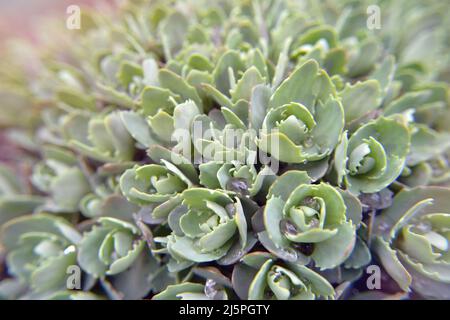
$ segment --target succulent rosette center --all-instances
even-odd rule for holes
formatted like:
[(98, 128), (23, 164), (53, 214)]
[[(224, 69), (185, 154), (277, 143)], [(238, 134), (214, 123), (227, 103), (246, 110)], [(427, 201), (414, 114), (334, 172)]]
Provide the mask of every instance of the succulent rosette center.
[[(296, 163), (311, 160), (318, 160), (323, 158), (330, 153), (332, 143), (337, 143), (322, 137), (324, 127), (330, 124), (323, 124), (322, 112), (334, 112), (338, 115), (341, 110), (340, 105), (332, 99), (324, 105), (317, 106), (317, 112), (312, 112), (302, 104), (293, 102), (271, 109), (266, 116), (262, 128), (262, 139), (260, 144), (260, 148), (271, 153), (283, 161)], [(331, 129), (337, 141), (341, 128), (337, 122)], [(294, 155), (298, 155), (298, 159), (292, 159)], [(288, 153), (287, 150), (291, 150), (291, 154)]]
[(326, 185), (316, 186), (304, 185), (298, 187), (290, 196), (284, 208), (284, 215), (286, 219), (280, 222), (280, 226), (285, 237), (291, 241), (299, 243), (314, 243), (326, 240), (337, 233), (336, 227), (341, 221), (343, 210), (333, 203), (333, 197), (325, 192), (332, 189), (328, 189)]
[(271, 268), (267, 274), (267, 283), (270, 290), (277, 299), (278, 300), (286, 300), (290, 298), (297, 299), (301, 296), (313, 296), (309, 288), (305, 284), (296, 274), (289, 270), (280, 266), (276, 265)]
[[(294, 227), (302, 232), (305, 232), (314, 228), (323, 228), (324, 226), (326, 211), (326, 206), (324, 201), (322, 198), (314, 197), (308, 197), (303, 200), (301, 205), (292, 207), (289, 211), (289, 216), (294, 224)], [(294, 232), (289, 225), (285, 225), (286, 233), (294, 233)]]
[(244, 215), (242, 206), (238, 198), (233, 198), (226, 193), (219, 190), (214, 191), (201, 188), (192, 188), (183, 192), (182, 196), (183, 198), (182, 206), (175, 209), (169, 214), (168, 219), (169, 225), (173, 231), (167, 238), (167, 249), (173, 258), (179, 262), (187, 261), (198, 262), (203, 262), (215, 260), (225, 255), (230, 248), (235, 242), (239, 242), (243, 248), (247, 241), (247, 223)]
[(293, 103), (291, 104), (285, 105), (279, 108), (274, 109), (274, 111), (268, 114), (265, 129), (272, 130), (277, 129), (291, 140), (295, 145), (302, 145), (307, 148), (313, 147), (310, 135), (311, 130), (316, 124), (312, 115), (307, 108), (300, 104)]
[[(311, 257), (319, 267), (333, 267), (340, 264), (348, 257), (352, 250), (355, 242), (354, 226), (346, 216), (346, 206), (340, 193), (330, 185), (323, 183), (316, 185), (309, 185), (307, 175), (302, 172), (291, 171), (276, 180), (269, 191), (269, 196), (264, 212), (264, 219), (265, 231), (262, 235), (263, 239), (267, 236), (270, 241), (274, 246), (269, 245), (268, 249), (279, 255), (288, 249), (298, 250), (297, 255)], [(341, 244), (333, 250), (330, 246), (332, 242)], [(296, 185), (296, 183), (300, 183), (288, 195), (284, 193)]]
[(364, 175), (375, 178), (381, 175), (385, 172), (387, 160), (385, 152), (382, 145), (372, 137), (368, 139), (363, 139), (362, 143), (357, 146), (352, 150), (350, 151), (348, 163), (348, 169), (350, 175)]
[(129, 169), (123, 174), (120, 180), (120, 184), (122, 192), (130, 201), (142, 204), (161, 203), (170, 199), (177, 194), (185, 189), (192, 184), (188, 178), (175, 166), (169, 162), (164, 161), (165, 166), (153, 164), (146, 165)]
[(255, 166), (251, 164), (247, 165), (234, 161), (229, 163), (216, 162), (213, 161), (199, 165), (200, 175), (200, 182), (204, 185), (212, 189), (216, 189), (220, 188), (224, 190), (228, 190), (246, 196), (254, 196), (261, 191), (266, 191), (274, 179), (275, 175), (271, 169), (267, 166), (258, 171)]
[[(232, 212), (223, 207), (217, 206), (213, 203), (207, 202), (208, 210), (196, 211), (198, 210), (189, 210), (180, 220), (180, 226), (186, 236), (187, 236), (198, 241), (198, 246), (201, 247), (201, 251), (206, 252), (214, 251), (226, 243), (233, 235), (236, 229), (236, 225), (232, 219)], [(220, 239), (214, 236), (221, 234)], [(211, 239), (215, 239), (215, 241), (210, 241)]]
[(401, 173), (404, 167), (410, 144), (410, 133), (404, 123), (398, 119), (392, 118), (379, 118), (360, 127), (356, 132), (351, 135), (349, 140), (345, 133), (335, 152), (334, 159), (334, 166), (337, 174), (337, 178), (339, 185), (343, 182), (352, 193), (357, 194), (361, 192), (368, 193), (374, 193), (380, 191), (394, 181)]

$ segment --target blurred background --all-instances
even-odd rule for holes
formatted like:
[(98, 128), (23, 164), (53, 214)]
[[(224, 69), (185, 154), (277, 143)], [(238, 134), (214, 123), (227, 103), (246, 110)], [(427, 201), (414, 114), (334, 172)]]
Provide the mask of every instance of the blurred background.
[(9, 39), (16, 37), (26, 38), (32, 41), (37, 41), (36, 33), (32, 31), (39, 26), (40, 21), (50, 16), (57, 17), (59, 16), (63, 19), (67, 18), (66, 9), (69, 5), (89, 6), (90, 7), (101, 8), (105, 6), (112, 7), (121, 2), (120, 0), (0, 0), (0, 47)]
[[(68, 6), (73, 5), (77, 5), (81, 8), (91, 7), (99, 10), (112, 9), (124, 1), (118, 0), (0, 0), (0, 59), (7, 50), (5, 50), (14, 40), (19, 39), (31, 44), (34, 47), (38, 48), (40, 43), (44, 40), (42, 36), (51, 36), (49, 33), (52, 29), (45, 29), (46, 20), (61, 20), (64, 24), (68, 15), (66, 11)], [(0, 121), (0, 163), (5, 163), (14, 167), (16, 164), (16, 160), (23, 156), (23, 151), (10, 142), (6, 137)], [(27, 47), (19, 47), (19, 55), (28, 55)], [(7, 70), (0, 70), (0, 72), (10, 72)], [(17, 113), (9, 116), (17, 117)], [(3, 64), (0, 68), (5, 68)], [(45, 30), (44, 34), (41, 32)]]

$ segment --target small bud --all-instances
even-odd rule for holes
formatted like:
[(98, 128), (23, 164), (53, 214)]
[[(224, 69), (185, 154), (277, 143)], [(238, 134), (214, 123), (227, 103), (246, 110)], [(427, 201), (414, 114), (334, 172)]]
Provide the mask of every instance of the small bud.
[(280, 221), (280, 228), (283, 233), (294, 235), (298, 233), (297, 227), (290, 221), (286, 219), (284, 219)]
[(228, 182), (226, 188), (231, 191), (233, 191), (239, 194), (243, 195), (247, 195), (249, 194), (248, 189), (248, 185), (246, 180), (238, 178), (233, 178)]

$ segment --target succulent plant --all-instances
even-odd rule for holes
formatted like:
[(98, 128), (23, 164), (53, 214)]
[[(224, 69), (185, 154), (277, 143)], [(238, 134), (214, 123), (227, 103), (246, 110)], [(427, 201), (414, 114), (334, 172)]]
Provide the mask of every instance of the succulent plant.
[(233, 272), (233, 284), (236, 291), (240, 298), (252, 300), (272, 299), (283, 300), (313, 300), (317, 297), (330, 298), (334, 296), (334, 290), (330, 283), (324, 278), (310, 269), (303, 265), (287, 262), (278, 261), (273, 255), (262, 252), (254, 252), (245, 256), (240, 263), (235, 266)]
[[(50, 24), (45, 39), (33, 46), (23, 40), (1, 48), (0, 71), (0, 299), (215, 299), (359, 299), (402, 298), (449, 299), (450, 115), (449, 3), (438, 1), (363, 1), (332, 0), (321, 2), (282, 0), (220, 0), (156, 1), (130, 0), (118, 6), (114, 15), (82, 8), (80, 30), (69, 30)], [(378, 6), (382, 15), (380, 28), (370, 28), (368, 6)], [(368, 267), (379, 267), (380, 288), (369, 287)], [(78, 280), (76, 289), (69, 285), (74, 276)]]
[(190, 188), (182, 193), (182, 204), (171, 211), (167, 218), (169, 226), (173, 232), (165, 238), (159, 238), (154, 240), (163, 243), (166, 250), (179, 264), (186, 266), (196, 262), (206, 262), (218, 260), (226, 255), (236, 242), (242, 251), (248, 244), (248, 227), (244, 209), (238, 197), (231, 196), (220, 190), (214, 190), (203, 188)]
[[(263, 150), (283, 162), (296, 163), (319, 160), (330, 154), (334, 149), (341, 136), (344, 125), (344, 112), (339, 101), (332, 97), (335, 89), (325, 70), (320, 70), (316, 61), (309, 60), (304, 63), (285, 80), (280, 85), (269, 99), (268, 110), (263, 122), (261, 136), (258, 146)], [(299, 89), (299, 82), (302, 84)]]
[(397, 194), (392, 205), (384, 211), (381, 217), (376, 221), (375, 228), (376, 239), (375, 237), (374, 249), (387, 271), (400, 286), (406, 290), (410, 287), (427, 298), (449, 299), (450, 291), (448, 274), (449, 268), (449, 212), (449, 189), (437, 187), (419, 187), (408, 190), (404, 190)]
[(126, 170), (123, 174), (120, 179), (121, 192), (132, 202), (143, 205), (145, 204), (162, 203), (167, 201), (172, 198), (185, 189), (193, 185), (191, 181), (179, 170), (173, 165), (168, 162), (165, 162), (165, 166), (153, 164), (146, 165)]
[[(54, 148), (48, 148), (45, 153), (45, 159), (38, 163), (34, 166), (33, 173), (31, 177), (31, 181), (37, 189), (51, 195), (49, 203), (47, 204), (48, 210), (56, 212), (77, 212), (80, 201), (90, 190), (89, 182), (78, 165), (73, 153), (68, 152), (62, 149)], [(70, 193), (70, 197), (67, 196)]]
[(13, 171), (9, 168), (5, 166), (0, 166), (0, 221), (2, 225), (9, 220), (23, 215), (33, 211), (45, 203), (45, 198), (37, 195), (26, 194), (27, 188), (19, 178), (15, 176)]
[(224, 163), (216, 161), (211, 161), (199, 165), (200, 176), (199, 176), (201, 184), (211, 189), (221, 189), (235, 192), (242, 195), (256, 196), (259, 192), (267, 192), (268, 188), (276, 175), (271, 171), (270, 167), (264, 167), (258, 172), (254, 165), (247, 165), (234, 161), (231, 163)]
[(355, 194), (364, 193), (374, 193), (383, 189), (389, 185), (399, 176), (403, 169), (406, 157), (408, 153), (410, 140), (408, 128), (394, 119), (386, 118), (379, 118), (362, 126), (348, 139), (345, 134), (340, 144), (336, 149), (334, 162), (338, 177), (338, 183), (344, 182), (349, 190)]
[(50, 293), (54, 290), (61, 290), (66, 287), (67, 277), (66, 271), (68, 266), (76, 264), (77, 249), (76, 245), (81, 241), (81, 235), (71, 225), (62, 219), (53, 216), (48, 214), (41, 213), (36, 215), (19, 217), (11, 220), (2, 226), (2, 243), (8, 251), (7, 257), (6, 257), (10, 273), (31, 287), (35, 292), (46, 293)]
[(79, 245), (78, 262), (83, 269), (90, 274), (96, 277), (102, 276), (106, 274), (113, 275), (121, 272), (128, 268), (138, 256), (144, 246), (144, 241), (137, 237), (140, 232), (137, 227), (129, 223), (113, 218), (107, 217), (99, 218), (100, 227), (94, 227), (88, 232), (84, 236)]
[(355, 242), (355, 227), (347, 217), (345, 203), (340, 193), (333, 187), (325, 183), (311, 185), (309, 177), (303, 172), (291, 170), (281, 176), (272, 184), (264, 211), (264, 220), (265, 230), (261, 234), (261, 238), (271, 242), (268, 248), (272, 247), (272, 242), (275, 247), (274, 253), (281, 249), (281, 258), (286, 250), (295, 252), (296, 259), (307, 263), (311, 257), (317, 267), (324, 269), (334, 268), (344, 262), (352, 252)]

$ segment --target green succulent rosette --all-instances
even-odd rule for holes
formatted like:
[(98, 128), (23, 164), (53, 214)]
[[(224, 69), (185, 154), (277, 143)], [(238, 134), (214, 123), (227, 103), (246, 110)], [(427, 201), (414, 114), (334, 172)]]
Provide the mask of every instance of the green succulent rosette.
[(136, 150), (135, 141), (126, 128), (118, 111), (113, 111), (106, 109), (101, 113), (97, 114), (93, 117), (79, 112), (73, 112), (63, 116), (61, 121), (62, 123), (62, 136), (68, 145), (82, 155), (101, 162), (124, 162), (132, 160)]
[(329, 25), (322, 25), (318, 26), (312, 26), (303, 33), (291, 46), (295, 48), (290, 56), (297, 59), (299, 63), (312, 59), (316, 60), (329, 74), (344, 74), (347, 68), (346, 66), (348, 58), (345, 53), (345, 51), (338, 42), (338, 36), (335, 28)]
[[(389, 116), (395, 114), (409, 114), (414, 120), (414, 125), (420, 128), (425, 128), (440, 132), (448, 132), (448, 111), (450, 107), (450, 99), (447, 84), (439, 82), (423, 83), (412, 83), (408, 85), (405, 84), (406, 80), (399, 74), (407, 70), (411, 71), (415, 67), (406, 65), (402, 69), (397, 71), (398, 81), (401, 81), (406, 92), (394, 99), (384, 107), (384, 115)], [(418, 69), (421, 67), (414, 66)]]
[(120, 189), (120, 178), (124, 171), (128, 170), (134, 166), (132, 162), (126, 163), (109, 163), (99, 166), (95, 172), (92, 170), (89, 171), (89, 180), (91, 187), (91, 192), (86, 195), (80, 200), (79, 209), (83, 216), (87, 218), (97, 218), (103, 216), (111, 217), (129, 221), (133, 219), (133, 214), (139, 211), (140, 207), (138, 205), (131, 202), (123, 195)]
[(251, 131), (246, 130), (243, 124), (238, 126), (232, 123), (223, 124), (212, 120), (203, 115), (195, 118), (194, 123), (201, 125), (205, 133), (203, 136), (196, 139), (194, 143), (195, 149), (198, 154), (204, 162), (210, 161), (228, 163), (237, 162), (250, 165), (255, 164), (257, 151), (255, 141), (256, 135)]
[[(270, 188), (263, 214), (265, 231), (259, 233), (259, 239), (268, 250), (276, 255), (289, 261), (307, 264), (311, 258), (319, 269), (330, 269), (340, 265), (351, 255), (356, 239), (354, 223), (346, 215), (346, 204), (340, 192), (330, 185), (325, 183), (314, 185), (310, 184), (310, 179), (306, 173), (301, 171), (288, 171), (277, 179)], [(285, 257), (286, 252), (290, 252), (292, 256)]]
[(266, 192), (271, 183), (275, 179), (275, 174), (271, 171), (270, 167), (265, 167), (258, 171), (254, 165), (243, 165), (236, 161), (229, 163), (211, 161), (199, 165), (200, 176), (199, 176), (201, 184), (211, 189), (221, 189), (235, 192), (245, 196), (255, 196), (260, 192)]
[[(449, 131), (447, 125), (447, 119), (449, 112), (450, 105), (448, 91), (445, 84), (437, 82), (430, 84), (410, 84), (409, 91), (393, 100), (393, 101), (386, 105), (384, 112), (386, 115), (399, 114), (405, 115), (409, 122), (408, 124), (411, 134), (411, 144), (409, 153), (406, 160), (406, 167), (400, 179), (401, 182), (411, 187), (422, 185), (440, 185), (446, 182), (446, 154), (449, 149)], [(411, 69), (413, 66), (407, 66), (402, 69), (402, 75), (405, 76), (403, 69)], [(407, 81), (402, 77), (402, 81)]]
[[(193, 117), (203, 112), (204, 106), (208, 102), (201, 93), (199, 82), (209, 82), (211, 76), (205, 71), (201, 72), (195, 69), (182, 71), (178, 69), (179, 65), (175, 60), (171, 60), (164, 68), (159, 68), (158, 63), (154, 58), (148, 58), (143, 61), (142, 66), (133, 61), (126, 61), (114, 68), (120, 68), (118, 75), (127, 82), (131, 79), (135, 80), (140, 78), (145, 80), (135, 86), (135, 99), (131, 101), (130, 111), (120, 112), (123, 122), (128, 132), (137, 140), (141, 147), (148, 147), (153, 144), (158, 144), (166, 146), (172, 146), (180, 143), (181, 135), (174, 135), (178, 129), (190, 130), (190, 123)], [(179, 23), (184, 24), (186, 18), (180, 12), (174, 12), (167, 17), (172, 22), (166, 28), (170, 30), (176, 27)], [(204, 62), (204, 57), (198, 52), (192, 52), (195, 65)]]
[(311, 269), (305, 266), (276, 259), (273, 255), (263, 252), (252, 252), (243, 257), (240, 263), (236, 264), (233, 270), (232, 278), (233, 288), (240, 298), (244, 300), (312, 300), (321, 298), (326, 299), (333, 298), (335, 292), (333, 286), (323, 277)]
[[(398, 180), (402, 183), (409, 187), (432, 185), (439, 186), (449, 186), (450, 176), (449, 156), (450, 152), (450, 148), (446, 148), (445, 146), (448, 140), (443, 141), (439, 137), (436, 141), (433, 137), (430, 145), (445, 151), (436, 152), (434, 151), (425, 156), (422, 152), (420, 157), (424, 156), (426, 160), (416, 161), (406, 167), (405, 168)], [(436, 146), (434, 142), (438, 142), (439, 140), (443, 142), (444, 145)], [(420, 149), (416, 148), (418, 155)], [(429, 150), (432, 148), (424, 147), (424, 148)], [(411, 148), (414, 148), (413, 144)]]
[(34, 195), (22, 192), (27, 189), (24, 184), (9, 167), (0, 164), (0, 225), (14, 218), (31, 213), (45, 203), (45, 198), (37, 195)]
[[(124, 111), (119, 114), (127, 131), (136, 141), (136, 148), (147, 150), (153, 147), (169, 149), (178, 154), (182, 153), (185, 158), (186, 162), (191, 162), (194, 156), (194, 149), (192, 146), (194, 139), (191, 137), (193, 129), (194, 120), (201, 114), (201, 110), (198, 104), (193, 100), (186, 98), (182, 103), (169, 98), (171, 107), (168, 110), (161, 101), (156, 101), (150, 100), (155, 104), (152, 110), (140, 109), (137, 111)], [(174, 157), (170, 156), (164, 159), (168, 161), (173, 161)], [(150, 97), (144, 99), (158, 99), (158, 97)], [(148, 155), (152, 158), (152, 154)]]
[(340, 139), (344, 125), (344, 112), (341, 103), (335, 97), (335, 88), (326, 72), (320, 68), (316, 61), (309, 60), (293, 71), (289, 77), (281, 83), (269, 99), (267, 113), (262, 124), (262, 128), (258, 142), (259, 148), (282, 162), (297, 163), (320, 160), (331, 154)]
[(67, 275), (66, 271), (69, 266), (76, 265), (77, 247), (81, 239), (79, 232), (69, 223), (63, 219), (47, 214), (42, 213), (40, 214), (23, 216), (10, 220), (2, 226), (1, 233), (1, 244), (5, 249), (7, 254), (6, 259), (9, 273), (27, 284), (31, 293), (43, 296), (66, 288)]
[(182, 193), (182, 205), (171, 211), (167, 217), (172, 233), (166, 237), (157, 239), (164, 247), (159, 253), (168, 253), (178, 265), (185, 267), (197, 263), (215, 261), (225, 257), (228, 253), (232, 254), (235, 250), (231, 250), (232, 247), (244, 252), (244, 249), (249, 250), (248, 245), (254, 243), (248, 233), (248, 223), (241, 200), (236, 196), (221, 190), (214, 190), (203, 188), (189, 188)]
[[(212, 91), (212, 96), (221, 107), (220, 111), (217, 109), (213, 109), (207, 114), (201, 114), (196, 116), (193, 121), (192, 133), (195, 150), (202, 158), (208, 161), (213, 161), (228, 162), (237, 161), (247, 164), (254, 164), (256, 160), (257, 147), (256, 142), (257, 135), (260, 128), (261, 117), (267, 107), (263, 100), (269, 88), (264, 79), (255, 66), (245, 72), (235, 85), (233, 90), (230, 89), (232, 97), (236, 98), (231, 100), (211, 86), (205, 84), (205, 88)], [(237, 58), (234, 51), (229, 51), (218, 61), (227, 60), (230, 68), (235, 64), (230, 62)], [(220, 71), (226, 73), (226, 69)]]
[(429, 161), (429, 165), (431, 168), (431, 184), (434, 185), (450, 186), (450, 148), (442, 154), (435, 157)]
[(268, 84), (269, 80), (269, 68), (265, 57), (260, 48), (254, 47), (242, 52), (232, 48), (219, 53), (215, 67), (211, 72), (211, 80), (206, 82), (201, 82), (201, 87), (206, 95), (222, 107), (222, 111), (227, 120), (231, 120), (233, 117), (235, 121), (247, 125), (251, 117), (250, 106), (253, 88), (260, 85)]
[(136, 166), (131, 169), (126, 170), (120, 178), (120, 187), (123, 194), (127, 197), (129, 201), (142, 205), (155, 204), (160, 204), (172, 199), (184, 190), (193, 186), (193, 183), (187, 178), (183, 172), (170, 162), (162, 160), (164, 165), (151, 164), (140, 166)]
[(398, 284), (402, 290), (407, 291), (411, 289), (426, 298), (443, 299), (450, 299), (450, 231), (449, 227), (450, 189), (438, 187), (418, 187), (402, 191), (395, 196), (392, 206), (384, 210), (380, 216), (375, 220), (373, 249), (388, 273)]
[(125, 220), (133, 220), (133, 214), (139, 211), (139, 207), (136, 205), (130, 202), (124, 197), (122, 195), (106, 193), (102, 193), (91, 193), (85, 196), (80, 202), (80, 210), (84, 217), (89, 218), (97, 218), (103, 216), (107, 216)]
[(410, 134), (407, 126), (394, 118), (389, 118), (381, 117), (376, 120), (370, 122), (362, 126), (348, 138), (345, 133), (335, 152), (334, 159), (334, 167), (336, 171), (338, 184), (344, 183), (347, 189), (356, 194), (362, 193), (372, 193), (380, 191), (392, 183), (402, 172), (409, 149), (410, 143)]
[[(191, 126), (194, 118), (201, 112), (197, 104), (192, 100), (186, 100), (185, 102), (176, 104), (171, 114), (163, 110), (159, 109), (158, 113), (147, 117), (147, 121), (154, 136), (165, 144), (179, 144), (183, 147), (189, 146), (193, 142), (189, 139), (191, 132)], [(187, 141), (182, 140), (187, 138)]]
[(88, 180), (79, 165), (77, 160), (72, 152), (58, 147), (48, 147), (44, 149), (44, 160), (38, 163), (34, 166), (31, 181), (37, 189), (48, 194), (49, 196), (44, 206), (45, 210), (53, 212), (63, 212), (71, 213), (79, 211), (79, 204), (82, 198), (92, 190)]
[(145, 247), (145, 241), (141, 239), (141, 233), (140, 229), (131, 223), (114, 218), (108, 217), (102, 217), (98, 219), (98, 225), (94, 225), (91, 230), (83, 234), (83, 238), (78, 245), (78, 253), (77, 260), (82, 269), (91, 275), (97, 278), (107, 275), (115, 275), (124, 271), (133, 264)]
[[(142, 206), (150, 206), (152, 209), (152, 216), (155, 221), (165, 220), (170, 212), (182, 202), (181, 193), (188, 188), (193, 187), (198, 180), (198, 175), (193, 165), (185, 158), (171, 151), (160, 146), (154, 146), (147, 151), (155, 162), (161, 162), (161, 165), (155, 164), (144, 165), (140, 166), (136, 165), (132, 168), (125, 171), (120, 178), (120, 189), (122, 194), (127, 198), (129, 202)], [(170, 162), (169, 159), (180, 164), (177, 166)]]

